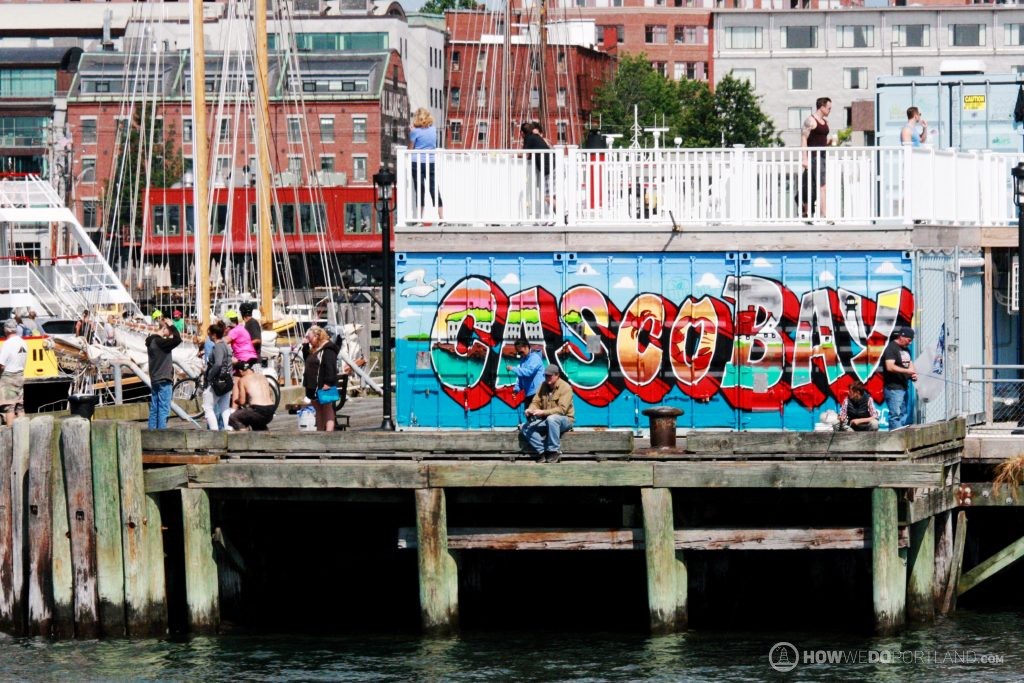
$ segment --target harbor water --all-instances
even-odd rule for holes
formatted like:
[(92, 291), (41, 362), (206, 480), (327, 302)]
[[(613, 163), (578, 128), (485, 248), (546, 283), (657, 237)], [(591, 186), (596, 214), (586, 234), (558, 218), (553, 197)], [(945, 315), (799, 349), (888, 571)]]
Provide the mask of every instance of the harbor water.
[(884, 638), (861, 636), (846, 631), (778, 632), (693, 631), (674, 635), (652, 637), (630, 632), (571, 632), (536, 630), (469, 632), (453, 639), (430, 639), (412, 635), (230, 635), (210, 638), (49, 642), (43, 640), (0, 637), (0, 681), (70, 680), (225, 681), (251, 680), (410, 681), (759, 681), (763, 680), (954, 681), (1018, 681), (1024, 678), (1024, 614), (1017, 612), (961, 612), (927, 627)]

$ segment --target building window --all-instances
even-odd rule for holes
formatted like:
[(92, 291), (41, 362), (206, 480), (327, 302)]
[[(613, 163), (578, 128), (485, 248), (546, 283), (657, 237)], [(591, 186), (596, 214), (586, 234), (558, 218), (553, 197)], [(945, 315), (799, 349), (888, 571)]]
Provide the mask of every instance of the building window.
[(567, 98), (567, 92), (566, 88), (558, 88), (556, 95), (556, 105), (560, 107), (565, 107)]
[(660, 76), (665, 77), (667, 76), (667, 63), (663, 61), (654, 61), (650, 64), (656, 73), (657, 72)]
[(1020, 46), (1024, 45), (1024, 24), (1020, 23), (1011, 23), (1004, 26), (1004, 45), (1009, 46)]
[(487, 57), (486, 52), (480, 51), (477, 55), (476, 71), (481, 72), (485, 71), (486, 67)]
[(749, 68), (737, 69), (733, 68), (730, 73), (734, 79), (748, 82), (751, 86), (751, 88), (756, 88), (756, 69)]
[(1013, 68), (1013, 72), (1018, 75), (1020, 75), (1024, 74), (1024, 65), (1015, 65)]
[(567, 121), (556, 121), (556, 139), (557, 143), (562, 144), (567, 144), (568, 139), (567, 134)]
[(319, 120), (321, 142), (326, 143), (333, 143), (335, 140), (335, 122), (334, 117), (322, 116)]
[(296, 116), (289, 116), (287, 119), (287, 139), (290, 144), (298, 144), (302, 142), (301, 118)]
[(914, 24), (912, 25), (896, 25), (893, 30), (894, 34), (894, 41), (897, 47), (930, 47), (930, 29), (929, 25), (923, 24)]
[(346, 203), (344, 213), (344, 231), (347, 233), (360, 234), (364, 234), (373, 232), (372, 213), (372, 203)]
[(817, 47), (817, 27), (813, 26), (787, 26), (782, 28), (782, 47), (789, 49), (809, 49)]
[(454, 72), (460, 71), (461, 67), (461, 53), (458, 51), (453, 51), (451, 57), (451, 70)]
[(674, 27), (674, 44), (707, 44), (707, 31), (706, 27), (678, 25)]
[(452, 142), (462, 142), (462, 121), (458, 120), (453, 120), (449, 122), (450, 138)]
[(750, 26), (725, 27), (725, 49), (761, 49), (763, 46), (762, 27)]
[(94, 228), (99, 227), (99, 220), (98, 201), (93, 199), (94, 200), (83, 200), (83, 219), (82, 224), (84, 228)]
[(538, 108), (540, 104), (540, 95), (539, 90), (536, 86), (532, 86), (530, 90), (529, 95), (529, 106), (532, 108)]
[(190, 118), (183, 118), (182, 123), (182, 140), (183, 144), (189, 144), (193, 142), (194, 133), (193, 130), (193, 120)]
[(229, 142), (231, 138), (230, 123), (230, 118), (226, 117), (222, 117), (219, 122), (219, 136), (218, 138), (219, 142)]
[(477, 129), (476, 140), (478, 144), (486, 144), (488, 141), (488, 136), (489, 124), (485, 121), (479, 121), (477, 124)]
[(95, 118), (89, 119), (82, 119), (80, 123), (81, 137), (81, 142), (84, 144), (95, 144), (97, 140), (97, 122)]
[(666, 25), (645, 25), (645, 42), (648, 44), (666, 44), (667, 42), (668, 30)]
[(96, 157), (82, 157), (82, 170), (80, 176), (80, 182), (85, 183), (96, 183)]
[(868, 89), (867, 69), (862, 67), (856, 67), (854, 68), (844, 68), (844, 87), (847, 89)]
[(787, 109), (788, 119), (787, 121), (789, 129), (797, 130), (801, 129), (804, 120), (811, 115), (812, 110), (811, 107), (792, 107)]
[(352, 121), (353, 123), (353, 143), (365, 143), (367, 140), (367, 117), (353, 117)]
[(837, 46), (843, 48), (863, 48), (874, 47), (874, 27), (867, 25), (842, 25), (837, 27)]
[(788, 76), (788, 86), (790, 90), (798, 90), (802, 91), (811, 89), (811, 69), (807, 68), (794, 68), (787, 70)]
[(899, 74), (906, 77), (923, 76), (923, 67), (917, 66), (907, 66), (905, 67), (900, 67)]
[(605, 31), (608, 29), (614, 29), (616, 32), (617, 43), (624, 43), (624, 33), (625, 35), (624, 25), (596, 25), (596, 43), (600, 45), (604, 45)]
[(482, 86), (477, 88), (476, 105), (478, 108), (482, 108), (486, 107), (487, 97), (486, 88)]
[(367, 174), (368, 160), (366, 156), (357, 156), (353, 155), (353, 181), (365, 182), (367, 179)]
[(227, 183), (231, 173), (231, 158), (226, 156), (220, 156), (216, 158), (215, 171), (215, 176), (216, 181), (223, 185)]
[(956, 47), (980, 47), (986, 44), (985, 26), (981, 24), (951, 24), (949, 27), (949, 45)]
[(320, 171), (324, 173), (333, 173), (335, 170), (335, 161), (336, 163), (335, 155), (320, 155)]
[(559, 50), (557, 54), (557, 69), (558, 73), (566, 73), (567, 69), (567, 63), (566, 52), (563, 50)]
[(457, 108), (460, 106), (461, 100), (461, 88), (457, 87), (453, 87), (450, 92), (451, 102), (451, 106)]

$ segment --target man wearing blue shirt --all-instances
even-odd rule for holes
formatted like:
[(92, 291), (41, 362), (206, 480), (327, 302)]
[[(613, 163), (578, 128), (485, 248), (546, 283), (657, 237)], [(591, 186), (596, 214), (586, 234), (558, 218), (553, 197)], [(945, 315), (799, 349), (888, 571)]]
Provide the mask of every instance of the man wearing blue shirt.
[(531, 350), (529, 342), (525, 339), (518, 339), (514, 345), (517, 355), (520, 359), (518, 366), (514, 367), (510, 364), (505, 365), (507, 370), (517, 375), (516, 391), (523, 391), (526, 395), (524, 405), (529, 406), (534, 396), (540, 388), (544, 381), (544, 360), (542, 354), (539, 350)]

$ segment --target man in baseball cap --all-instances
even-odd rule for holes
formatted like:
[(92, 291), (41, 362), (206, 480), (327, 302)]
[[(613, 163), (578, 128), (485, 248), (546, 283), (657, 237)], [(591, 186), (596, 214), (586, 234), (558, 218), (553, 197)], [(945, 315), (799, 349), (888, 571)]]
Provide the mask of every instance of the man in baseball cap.
[(884, 398), (889, 411), (888, 423), (891, 431), (909, 423), (909, 406), (908, 395), (909, 383), (917, 381), (917, 373), (911, 358), (909, 348), (915, 336), (913, 327), (903, 326), (896, 329), (881, 358), (881, 364), (884, 383)]
[(557, 463), (561, 457), (560, 438), (562, 434), (572, 429), (574, 422), (573, 390), (560, 376), (560, 367), (552, 362), (544, 369), (544, 381), (525, 413), (529, 421), (523, 427), (520, 434), (520, 445), (523, 453), (536, 457), (539, 462)]

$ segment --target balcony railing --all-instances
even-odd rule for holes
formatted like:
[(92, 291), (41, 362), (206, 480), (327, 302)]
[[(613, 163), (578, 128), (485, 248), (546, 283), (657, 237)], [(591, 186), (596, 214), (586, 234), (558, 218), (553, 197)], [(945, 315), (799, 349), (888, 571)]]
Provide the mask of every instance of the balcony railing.
[(412, 232), (440, 222), (454, 226), (522, 227), (559, 225), (565, 230), (660, 230), (702, 226), (740, 227), (754, 225), (908, 225), (919, 222), (988, 226), (1016, 224), (1008, 171), (1022, 156), (979, 152), (938, 151), (926, 148), (842, 147), (808, 151), (797, 148), (734, 148), (729, 149), (587, 150), (560, 147), (548, 152), (517, 150), (435, 150), (433, 195), (427, 165), (417, 163), (424, 152), (398, 150), (397, 228)]

